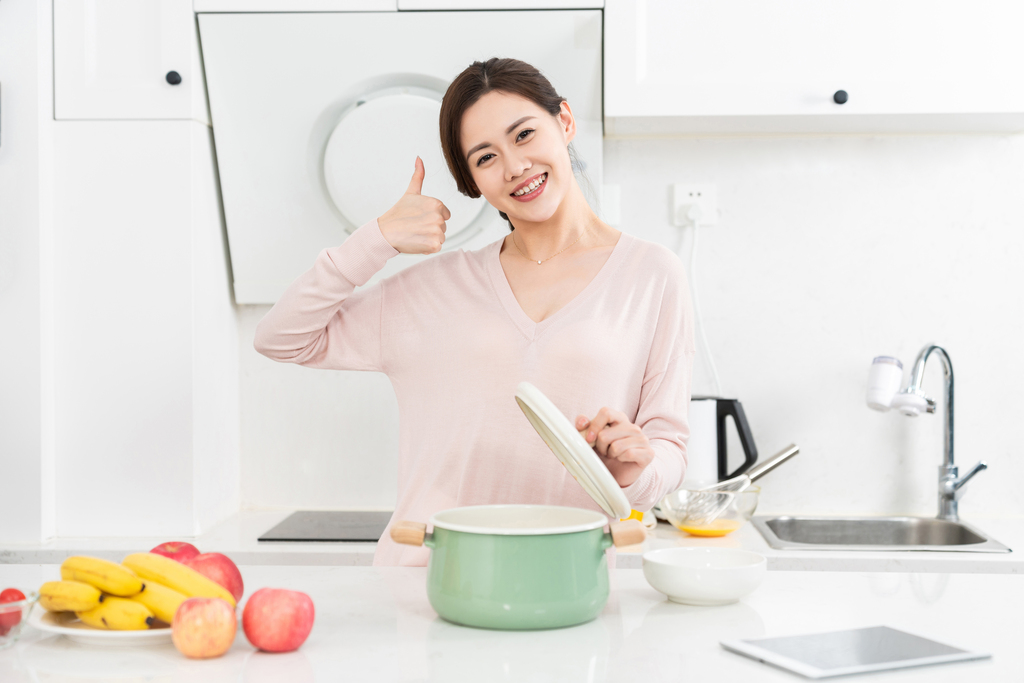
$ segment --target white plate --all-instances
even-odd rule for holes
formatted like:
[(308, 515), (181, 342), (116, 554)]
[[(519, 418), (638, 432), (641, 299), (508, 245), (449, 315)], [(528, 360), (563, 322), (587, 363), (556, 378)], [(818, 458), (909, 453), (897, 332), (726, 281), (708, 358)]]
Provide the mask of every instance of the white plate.
[(168, 626), (152, 629), (128, 631), (96, 629), (83, 623), (71, 612), (49, 612), (36, 604), (29, 618), (29, 625), (42, 631), (63, 635), (75, 642), (87, 645), (118, 646), (129, 646), (163, 644), (171, 642), (172, 629)]
[(570, 421), (536, 386), (524, 381), (518, 385), (515, 397), (517, 402), (530, 422), (553, 452), (587, 493), (614, 519), (624, 519), (630, 515), (631, 507), (621, 488), (596, 453)]

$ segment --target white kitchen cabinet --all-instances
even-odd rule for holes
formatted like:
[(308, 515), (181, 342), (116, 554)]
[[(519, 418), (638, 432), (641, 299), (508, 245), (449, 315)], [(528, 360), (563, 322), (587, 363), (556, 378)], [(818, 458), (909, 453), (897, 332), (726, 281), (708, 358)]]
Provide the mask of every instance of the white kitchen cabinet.
[[(1024, 63), (1024, 4), (1009, 0), (756, 0), (607, 0), (605, 7), (604, 108), (606, 135), (725, 132), (930, 131), (1024, 131), (1024, 89), (1017, 87), (1020, 66)], [(842, 89), (848, 96), (841, 105), (834, 96)]]
[(236, 511), (239, 503), (238, 339), (230, 289), (228, 258), (218, 197), (211, 128), (194, 121), (69, 121), (55, 124), (54, 249), (54, 346), (56, 534), (60, 536), (191, 536)]
[(210, 125), (205, 103), (203, 73), (198, 48), (197, 28), (190, 0), (54, 0), (54, 59), (55, 119), (193, 119)]

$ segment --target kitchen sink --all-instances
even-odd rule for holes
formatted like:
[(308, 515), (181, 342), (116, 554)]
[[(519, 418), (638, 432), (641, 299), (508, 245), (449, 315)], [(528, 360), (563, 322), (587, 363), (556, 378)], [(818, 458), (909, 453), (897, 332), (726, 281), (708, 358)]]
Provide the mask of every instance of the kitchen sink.
[(1012, 552), (1009, 548), (976, 529), (960, 521), (948, 521), (935, 518), (903, 517), (832, 517), (754, 516), (751, 521), (772, 548), (791, 550), (857, 550), (880, 551), (909, 550), (956, 552)]

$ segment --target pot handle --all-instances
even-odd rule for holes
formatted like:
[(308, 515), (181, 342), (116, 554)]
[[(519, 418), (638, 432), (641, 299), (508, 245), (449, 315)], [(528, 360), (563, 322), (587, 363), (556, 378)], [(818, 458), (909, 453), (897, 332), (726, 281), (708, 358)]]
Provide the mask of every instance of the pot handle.
[(415, 546), (423, 546), (426, 533), (427, 524), (408, 521), (397, 521), (392, 526), (390, 530), (390, 537), (397, 543)]
[(627, 546), (641, 543), (647, 538), (647, 530), (639, 520), (635, 519), (629, 519), (623, 521), (611, 522), (609, 525), (613, 544), (617, 547)]

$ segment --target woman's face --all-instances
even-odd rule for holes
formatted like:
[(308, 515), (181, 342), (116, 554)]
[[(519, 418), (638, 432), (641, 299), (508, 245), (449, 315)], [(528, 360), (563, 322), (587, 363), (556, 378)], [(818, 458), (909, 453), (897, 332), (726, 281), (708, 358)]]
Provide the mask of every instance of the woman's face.
[[(529, 99), (500, 91), (490, 91), (465, 111), (461, 126), (461, 143), (474, 183), (479, 191), (491, 205), (513, 218), (531, 222), (543, 222), (553, 215), (574, 181), (567, 146), (575, 136), (576, 126), (568, 104), (562, 101), (560, 115), (553, 117)], [(543, 178), (543, 182), (533, 192), (516, 198), (513, 194), (524, 182), (528, 184)]]

